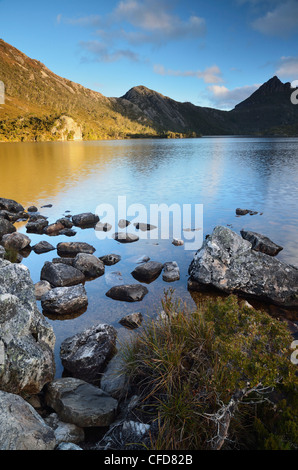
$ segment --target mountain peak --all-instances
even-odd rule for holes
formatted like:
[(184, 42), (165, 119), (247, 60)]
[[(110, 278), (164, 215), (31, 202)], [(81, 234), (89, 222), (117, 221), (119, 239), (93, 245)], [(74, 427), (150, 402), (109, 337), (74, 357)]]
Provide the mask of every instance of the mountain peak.
[(286, 101), (288, 96), (290, 100), (291, 88), (291, 83), (284, 83), (276, 76), (274, 76), (257, 89), (252, 95), (242, 102), (237, 105), (234, 109), (244, 108), (248, 108), (258, 106), (266, 105), (272, 103), (279, 104), (280, 101)]

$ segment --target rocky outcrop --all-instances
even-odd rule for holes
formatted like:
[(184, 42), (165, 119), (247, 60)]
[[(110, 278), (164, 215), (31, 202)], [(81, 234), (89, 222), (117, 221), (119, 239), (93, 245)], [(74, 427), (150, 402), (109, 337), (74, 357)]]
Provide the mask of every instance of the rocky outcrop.
[(52, 327), (47, 322), (41, 313), (37, 310), (34, 288), (28, 269), (22, 265), (17, 265), (0, 259), (0, 381), (0, 390), (18, 394), (24, 392), (33, 394), (39, 392), (45, 384), (53, 379), (55, 368), (53, 353), (55, 338)]
[(98, 386), (100, 379), (100, 375), (108, 362), (114, 354), (116, 349), (116, 340), (117, 332), (112, 326), (104, 324), (99, 324), (87, 329), (80, 333), (63, 341), (61, 345), (60, 354), (62, 363), (65, 369), (70, 372), (72, 376), (93, 384)]
[(224, 292), (239, 294), (249, 298), (254, 298), (290, 308), (298, 307), (298, 269), (260, 252), (254, 251), (250, 242), (244, 239), (239, 235), (225, 227), (217, 226), (209, 237), (205, 241), (203, 246), (195, 255), (189, 269), (189, 288), (194, 290), (199, 289), (203, 286), (215, 287)]
[(27, 403), (24, 399), (16, 395), (0, 391), (0, 450), (16, 450), (20, 451), (29, 450), (54, 450), (56, 443), (54, 431), (46, 424), (32, 406)]
[(54, 125), (51, 130), (52, 135), (57, 139), (55, 140), (66, 141), (70, 140), (73, 141), (83, 141), (82, 134), (82, 130), (81, 126), (76, 123), (71, 117), (64, 115), (55, 121)]
[(105, 427), (110, 425), (115, 418), (118, 405), (118, 402), (101, 389), (76, 378), (62, 378), (54, 381), (46, 387), (46, 402), (48, 406), (55, 410), (61, 421), (74, 424), (82, 428), (93, 427)]

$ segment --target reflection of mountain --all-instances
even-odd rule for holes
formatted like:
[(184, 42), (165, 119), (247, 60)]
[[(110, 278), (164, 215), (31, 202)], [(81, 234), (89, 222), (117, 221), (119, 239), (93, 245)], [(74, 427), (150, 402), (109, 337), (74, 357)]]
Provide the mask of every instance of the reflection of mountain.
[[(273, 77), (247, 99), (228, 112), (194, 105), (188, 102), (181, 103), (143, 86), (132, 87), (122, 98), (108, 98), (97, 92), (87, 89), (80, 85), (56, 75), (40, 62), (32, 59), (0, 39), (0, 80), (4, 82), (6, 90), (5, 104), (1, 106), (0, 140), (27, 141), (62, 140), (72, 140), (76, 138), (75, 131), (78, 123), (82, 129), (84, 140), (108, 139), (147, 136), (177, 137), (177, 133), (187, 136), (206, 135), (270, 134), (298, 134), (298, 107), (291, 103), (291, 95), (293, 91), (289, 83), (283, 84), (277, 77)], [(70, 125), (66, 127), (67, 116), (73, 118)], [(66, 118), (58, 120), (62, 115)]]

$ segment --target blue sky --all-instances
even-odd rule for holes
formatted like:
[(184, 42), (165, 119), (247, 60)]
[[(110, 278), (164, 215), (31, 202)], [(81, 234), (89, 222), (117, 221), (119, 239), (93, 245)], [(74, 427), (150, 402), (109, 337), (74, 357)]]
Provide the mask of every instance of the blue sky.
[(120, 97), (133, 86), (144, 85), (178, 101), (190, 101), (196, 105), (230, 109), (251, 94), (256, 88), (274, 75), (278, 75), (282, 81), (298, 80), (298, 0), (170, 0), (73, 0), (44, 2), (33, 0), (24, 1), (0, 0), (0, 37), (29, 56), (42, 62), (55, 73), (108, 96)]

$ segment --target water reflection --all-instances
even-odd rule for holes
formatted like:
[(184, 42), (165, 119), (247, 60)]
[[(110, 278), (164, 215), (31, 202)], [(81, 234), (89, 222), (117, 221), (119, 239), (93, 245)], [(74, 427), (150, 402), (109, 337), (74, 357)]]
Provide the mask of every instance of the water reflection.
[[(143, 203), (149, 212), (149, 204), (204, 204), (204, 236), (212, 231), (216, 224), (228, 225), (238, 233), (243, 229), (261, 232), (285, 248), (277, 257), (288, 263), (298, 265), (297, 233), (298, 179), (298, 139), (203, 138), (180, 140), (151, 140), (91, 142), (0, 144), (0, 196), (15, 199), (26, 207), (33, 205), (39, 206), (51, 203), (54, 207), (41, 209), (41, 213), (49, 218), (49, 223), (53, 223), (69, 210), (72, 215), (82, 212), (94, 212), (99, 203), (108, 203), (117, 206), (119, 196), (127, 195), (127, 204)], [(180, 280), (171, 285), (175, 291), (192, 309), (200, 297), (187, 291), (188, 267), (195, 253), (172, 245), (171, 240), (141, 240), (131, 245), (123, 245), (111, 239), (98, 241), (95, 231), (76, 229), (77, 233), (70, 241), (84, 241), (93, 245), (96, 249), (95, 255), (99, 257), (112, 253), (119, 254), (121, 259), (116, 268), (106, 266), (106, 275), (85, 284), (89, 303), (86, 312), (75, 317), (66, 319), (49, 317), (56, 334), (57, 375), (61, 372), (59, 357), (60, 344), (66, 338), (96, 323), (110, 323), (121, 329), (118, 322), (125, 315), (139, 310), (145, 318), (160, 311), (163, 292), (170, 286), (163, 281), (161, 276), (148, 286), (149, 292), (142, 302), (134, 304), (113, 301), (104, 295), (109, 288), (106, 281), (116, 271), (121, 273), (121, 283), (136, 283), (131, 273), (136, 266), (131, 260), (147, 255), (153, 261), (165, 262), (176, 261), (180, 268)], [(57, 256), (56, 252), (38, 255), (33, 252), (22, 262), (29, 267), (34, 282), (39, 281), (43, 263)], [(30, 234), (32, 246), (42, 240), (47, 240), (53, 244), (69, 240), (62, 236), (52, 237)], [(234, 210), (239, 207), (255, 210), (264, 215), (236, 217)], [(17, 229), (26, 234), (25, 222), (17, 224)], [(118, 227), (112, 227), (114, 234)]]

